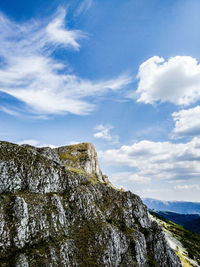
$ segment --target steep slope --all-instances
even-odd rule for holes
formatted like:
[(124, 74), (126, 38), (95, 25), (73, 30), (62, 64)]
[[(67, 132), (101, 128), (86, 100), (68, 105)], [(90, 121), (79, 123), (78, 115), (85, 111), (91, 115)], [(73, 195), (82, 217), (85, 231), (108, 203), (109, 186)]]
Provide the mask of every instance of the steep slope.
[(163, 211), (169, 211), (184, 214), (200, 214), (200, 202), (194, 202), (176, 201), (163, 201), (150, 198), (142, 198), (143, 202), (149, 209), (153, 209)]
[(181, 214), (172, 212), (162, 211), (158, 211), (154, 210), (152, 211), (155, 215), (156, 214), (159, 216), (169, 220), (184, 227), (185, 228), (193, 232), (200, 234), (200, 215), (198, 214)]
[(143, 267), (148, 266), (177, 267), (182, 266), (179, 259), (166, 241), (164, 233), (155, 221), (150, 218), (146, 207), (138, 196), (131, 193), (117, 190), (112, 187), (107, 177), (103, 175), (100, 169), (94, 147), (88, 143), (54, 149), (46, 148), (37, 148), (26, 145), (20, 146), (6, 142), (0, 142), (0, 266), (18, 266), (22, 267), (35, 266), (79, 266), (83, 267), (98, 266), (124, 267), (137, 266)]
[(160, 216), (155, 212), (151, 210), (151, 213), (156, 219), (159, 224), (163, 228), (171, 246), (173, 248), (177, 251), (177, 253), (180, 257), (184, 265), (184, 267), (196, 266), (200, 266), (200, 252), (199, 248), (200, 242), (200, 235), (198, 234), (193, 233), (182, 227)]
[(184, 223), (183, 227), (184, 225), (184, 228), (188, 229), (193, 232), (200, 234), (200, 217), (195, 219), (194, 219), (185, 223)]

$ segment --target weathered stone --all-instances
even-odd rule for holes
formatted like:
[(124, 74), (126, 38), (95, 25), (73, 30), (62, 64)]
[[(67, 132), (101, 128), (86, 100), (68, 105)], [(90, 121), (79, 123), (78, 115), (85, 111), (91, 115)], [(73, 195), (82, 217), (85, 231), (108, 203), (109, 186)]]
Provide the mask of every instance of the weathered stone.
[(131, 193), (118, 190), (112, 187), (107, 177), (101, 173), (94, 147), (89, 143), (52, 149), (48, 148), (37, 148), (26, 145), (20, 146), (5, 142), (0, 142), (0, 266), (9, 266), (25, 267), (34, 266), (61, 266), (88, 267), (93, 266), (124, 267), (136, 266), (143, 267), (147, 266), (174, 267), (182, 266), (174, 251), (170, 248), (160, 227), (150, 217), (146, 207), (138, 196)]

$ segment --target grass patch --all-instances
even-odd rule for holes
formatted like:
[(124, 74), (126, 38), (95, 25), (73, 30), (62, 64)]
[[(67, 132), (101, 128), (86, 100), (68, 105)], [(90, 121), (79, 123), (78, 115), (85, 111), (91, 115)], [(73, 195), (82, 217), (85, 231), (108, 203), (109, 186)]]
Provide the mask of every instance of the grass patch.
[(73, 161), (75, 163), (76, 162), (76, 158), (68, 153), (62, 153), (59, 155), (60, 159), (61, 160), (65, 160), (63, 161), (68, 160)]
[[(68, 169), (70, 171), (77, 174), (83, 175), (87, 177), (90, 183), (94, 184), (99, 182), (97, 178), (96, 179), (95, 175), (91, 175), (85, 172), (80, 169), (74, 168), (66, 165), (66, 166)], [(86, 185), (89, 183), (85, 182), (85, 186)]]
[(78, 265), (81, 267), (85, 267), (87, 266), (94, 267), (98, 267), (105, 266), (101, 262), (100, 256), (103, 255), (104, 249), (105, 249), (103, 246), (99, 245), (98, 239), (98, 235), (100, 235), (104, 226), (104, 225), (101, 221), (97, 222), (89, 221), (91, 222), (84, 223), (77, 227), (74, 226), (72, 230), (72, 236), (74, 240), (77, 251), (76, 256)]
[(178, 250), (176, 253), (181, 260), (182, 263), (184, 267), (193, 267), (193, 264), (192, 266)]
[(71, 161), (73, 165), (74, 164), (77, 164), (75, 163), (82, 161), (80, 160), (84, 160), (87, 155), (88, 147), (88, 143), (80, 143), (82, 144), (72, 145), (65, 147), (64, 151), (61, 150), (61, 152), (59, 154), (60, 159), (66, 161)]

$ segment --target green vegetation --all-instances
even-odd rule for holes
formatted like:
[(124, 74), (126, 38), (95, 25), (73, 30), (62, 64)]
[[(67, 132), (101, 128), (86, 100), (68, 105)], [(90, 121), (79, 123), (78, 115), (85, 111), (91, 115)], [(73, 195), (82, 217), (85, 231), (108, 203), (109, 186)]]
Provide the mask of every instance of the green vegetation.
[(184, 227), (185, 228), (193, 232), (200, 234), (200, 215), (198, 214), (183, 214), (167, 211), (158, 211), (153, 210), (154, 214), (158, 214), (158, 216), (160, 216), (173, 222)]
[(67, 153), (62, 153), (59, 155), (60, 159), (61, 160), (65, 160), (63, 161), (69, 160), (75, 163), (76, 162), (76, 158), (68, 153), (66, 152)]
[(199, 264), (200, 264), (200, 248), (199, 250), (200, 244), (200, 235), (198, 234), (196, 234), (186, 229), (181, 226), (174, 223), (160, 216), (153, 212), (151, 212), (152, 215), (160, 220), (164, 222), (162, 225), (166, 230), (170, 231), (175, 238), (180, 241), (187, 252), (188, 253), (188, 257), (194, 260)]
[(192, 267), (194, 266), (190, 264), (189, 261), (187, 261), (185, 257), (179, 252), (181, 251), (178, 251), (176, 252), (179, 257), (180, 258), (182, 263), (184, 267)]
[[(72, 237), (75, 243), (76, 249), (77, 247), (76, 259), (80, 267), (90, 266), (91, 267), (101, 267), (105, 266), (102, 262), (101, 256), (103, 255), (106, 248), (105, 242), (108, 243), (108, 240), (106, 240), (106, 236), (104, 236), (105, 228), (107, 228), (108, 229), (105, 222), (98, 220), (100, 221), (90, 221), (82, 223), (79, 224), (79, 227), (74, 226), (72, 229)], [(134, 249), (132, 253), (136, 252), (135, 251), (135, 246), (133, 234), (136, 230), (132, 227), (133, 228), (128, 228), (124, 229), (123, 233), (127, 235), (126, 236), (130, 238), (130, 248)], [(99, 242), (99, 236), (100, 238), (103, 242)], [(113, 222), (112, 223), (114, 226)]]
[(75, 245), (77, 248), (77, 255), (76, 253), (77, 262), (80, 267), (84, 267), (88, 266), (93, 267), (99, 267), (104, 266), (101, 262), (100, 255), (103, 255), (103, 253), (106, 247), (102, 244), (101, 246), (98, 240), (98, 237), (101, 233), (103, 229), (104, 225), (102, 221), (97, 222), (91, 221), (90, 222), (79, 224), (81, 226), (77, 227), (73, 226), (72, 233), (72, 238), (74, 239)]
[[(0, 160), (7, 161), (13, 160), (18, 169), (18, 172), (22, 171), (25, 172), (25, 169), (29, 169), (29, 171), (39, 171), (41, 167), (39, 166), (42, 165), (44, 169), (48, 169), (53, 165), (54, 168), (57, 168), (57, 165), (52, 163), (51, 161), (42, 155), (38, 153), (34, 154), (32, 149), (29, 147), (21, 146), (14, 144), (6, 142), (1, 141), (0, 144)], [(10, 172), (11, 178), (12, 176), (12, 172), (13, 172), (12, 168), (8, 169)]]
[[(66, 167), (72, 172), (78, 174), (83, 175), (87, 177), (90, 183), (94, 184), (99, 182), (97, 178), (96, 179), (95, 175), (91, 175), (85, 172), (80, 169), (75, 168), (71, 167), (70, 168), (67, 164)], [(85, 182), (85, 186), (86, 185), (89, 183)]]
[(95, 173), (90, 175), (91, 174), (86, 173), (82, 167), (83, 164), (86, 159), (87, 161), (88, 153), (88, 143), (80, 143), (82, 144), (73, 145), (62, 148), (61, 146), (60, 151), (58, 151), (60, 159), (61, 160), (65, 162), (65, 167), (71, 171), (72, 172), (86, 176), (91, 183), (93, 184), (98, 182), (98, 180)]
[(78, 143), (80, 144), (71, 145), (67, 146), (69, 149), (73, 151), (76, 150), (81, 151), (79, 152), (87, 151), (88, 147), (88, 143)]
[(7, 160), (16, 159), (27, 159), (25, 158), (30, 155), (29, 154), (28, 152), (31, 150), (25, 147), (22, 147), (15, 144), (10, 143), (2, 141), (0, 143), (0, 160), (9, 161)]
[(153, 254), (151, 250), (148, 249), (147, 252), (148, 259), (148, 263), (150, 267), (156, 267), (157, 266), (157, 262), (156, 262)]
[(80, 169), (74, 168), (75, 167), (71, 167), (67, 165), (65, 166), (69, 169), (68, 170), (74, 173), (80, 174), (88, 177), (89, 175), (89, 174), (85, 172)]
[(82, 144), (73, 145), (65, 147), (65, 151), (60, 150), (62, 151), (59, 154), (60, 159), (66, 161), (70, 161), (73, 163), (71, 164), (76, 164), (76, 163), (81, 161), (84, 160), (87, 155), (88, 145), (88, 143), (80, 143)]

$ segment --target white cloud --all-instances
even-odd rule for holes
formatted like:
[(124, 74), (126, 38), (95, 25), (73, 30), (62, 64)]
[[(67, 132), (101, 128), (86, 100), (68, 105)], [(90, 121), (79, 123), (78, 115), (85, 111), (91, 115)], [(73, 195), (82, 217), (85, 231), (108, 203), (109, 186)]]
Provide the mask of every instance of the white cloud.
[(81, 143), (80, 141), (71, 141), (66, 144), (67, 145), (75, 145)]
[(41, 144), (41, 142), (37, 140), (31, 139), (25, 139), (27, 140), (23, 140), (16, 143), (19, 145), (23, 145), (26, 144), (27, 146), (27, 144), (32, 146), (39, 147), (45, 147), (56, 148), (57, 146), (50, 144)]
[(163, 193), (161, 194), (168, 192), (172, 192), (172, 190), (168, 188), (161, 188), (157, 189), (153, 188), (146, 188), (148, 189), (136, 190), (136, 193), (140, 195), (142, 194), (143, 195), (146, 193)]
[(77, 30), (71, 30), (73, 31), (67, 30), (66, 31), (65, 24), (65, 20), (66, 14), (65, 10), (61, 9), (60, 12), (59, 16), (57, 17), (51, 22), (47, 25), (46, 30), (49, 40), (50, 44), (52, 42), (56, 44), (62, 44), (66, 46), (71, 46), (72, 48), (79, 49), (80, 47), (79, 43), (77, 41), (80, 37), (84, 37), (84, 35), (81, 31)]
[(167, 61), (163, 58), (155, 56), (146, 61), (140, 65), (137, 77), (139, 81), (138, 87), (136, 93), (138, 103), (139, 102), (153, 104), (157, 102), (164, 102), (168, 101), (177, 105), (189, 105), (195, 102), (200, 99), (200, 66), (195, 58), (188, 56), (176, 56), (171, 58)]
[(169, 180), (177, 180), (186, 180), (195, 179), (200, 177), (200, 138), (195, 137), (189, 142), (184, 144), (184, 143), (175, 144), (170, 142), (155, 142), (144, 140), (129, 146), (123, 146), (119, 149), (114, 149), (98, 152), (104, 164), (113, 166), (122, 167), (132, 167), (136, 169), (135, 176), (138, 180), (141, 176), (141, 181), (146, 179)]
[(95, 131), (96, 129), (97, 131), (94, 135), (94, 137), (99, 139), (103, 139), (109, 142), (114, 143), (118, 143), (119, 141), (119, 136), (117, 135), (113, 135), (110, 133), (111, 131), (114, 127), (110, 125), (97, 125), (99, 126), (95, 127)]
[(98, 81), (92, 81), (83, 79), (70, 72), (66, 63), (59, 61), (53, 56), (53, 52), (61, 47), (65, 49), (70, 48), (76, 50), (80, 49), (79, 39), (85, 36), (83, 32), (76, 30), (69, 30), (65, 25), (65, 17), (66, 13), (63, 9), (59, 9), (52, 21), (32, 21), (22, 24), (18, 24), (8, 18), (0, 12), (0, 58), (1, 62), (0, 67), (0, 91), (8, 94), (16, 98), (26, 105), (23, 110), (26, 112), (43, 115), (54, 114), (62, 114), (71, 113), (79, 115), (84, 115), (90, 113), (95, 107), (91, 99), (100, 95), (104, 94), (109, 90), (118, 90), (130, 83), (132, 79), (127, 75), (122, 75), (114, 79)]
[(79, 6), (78, 7), (75, 13), (75, 16), (79, 16), (80, 14), (84, 13), (92, 6), (93, 0), (83, 0)]
[(172, 114), (172, 116), (175, 122), (175, 126), (172, 132), (172, 138), (179, 138), (191, 136), (195, 136), (200, 135), (200, 106), (196, 106), (196, 107), (186, 110), (181, 110)]
[(4, 111), (3, 112), (13, 116), (19, 116), (19, 113), (16, 111), (7, 107), (2, 106), (2, 108), (0, 105), (0, 111)]
[(177, 190), (195, 190), (193, 189), (197, 190), (200, 190), (200, 185), (198, 184), (194, 184), (190, 185), (184, 184), (186, 185), (178, 185), (174, 186), (174, 189)]
[(30, 139), (26, 139), (28, 140), (23, 140), (16, 143), (19, 145), (28, 144), (34, 146), (38, 146), (40, 142), (38, 140)]
[(110, 178), (111, 178), (114, 183), (119, 183), (119, 182), (123, 183), (124, 181), (127, 182), (132, 182), (142, 184), (146, 184), (150, 183), (151, 179), (150, 177), (143, 177), (137, 174), (138, 173), (128, 172), (116, 172), (118, 173), (113, 173)]

